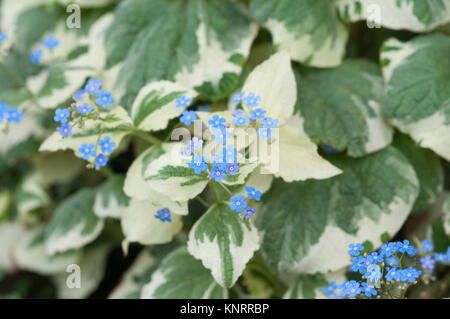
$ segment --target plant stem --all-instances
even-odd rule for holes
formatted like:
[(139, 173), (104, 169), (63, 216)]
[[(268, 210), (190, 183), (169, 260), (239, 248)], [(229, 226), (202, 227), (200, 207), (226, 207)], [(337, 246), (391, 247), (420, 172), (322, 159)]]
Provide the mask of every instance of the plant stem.
[(207, 208), (209, 208), (212, 206), (204, 200), (199, 196), (195, 197), (196, 201), (197, 200)]

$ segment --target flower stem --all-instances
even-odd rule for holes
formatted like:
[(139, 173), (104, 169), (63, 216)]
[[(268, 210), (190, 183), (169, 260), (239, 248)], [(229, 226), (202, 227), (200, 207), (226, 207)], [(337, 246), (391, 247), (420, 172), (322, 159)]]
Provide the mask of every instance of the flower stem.
[(203, 199), (199, 196), (196, 196), (195, 199), (199, 201), (201, 204), (207, 208), (209, 208), (212, 206)]

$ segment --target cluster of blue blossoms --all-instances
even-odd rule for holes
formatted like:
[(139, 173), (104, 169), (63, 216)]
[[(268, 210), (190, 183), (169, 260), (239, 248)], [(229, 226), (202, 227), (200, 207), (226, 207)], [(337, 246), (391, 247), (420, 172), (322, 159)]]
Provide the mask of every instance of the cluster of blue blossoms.
[(171, 213), (169, 209), (168, 208), (164, 208), (159, 210), (158, 210), (156, 214), (153, 216), (158, 219), (159, 219), (163, 222), (170, 222), (172, 221), (171, 217)]
[(2, 123), (4, 119), (7, 123), (19, 123), (24, 115), (17, 107), (9, 108), (9, 104), (5, 102), (0, 102), (0, 123)]
[[(108, 109), (110, 105), (114, 100), (110, 92), (106, 92), (102, 89), (101, 80), (89, 78), (84, 88), (77, 91), (74, 96), (75, 100), (81, 101), (87, 93), (91, 101), (95, 100), (94, 106), (90, 106), (87, 102), (80, 105), (73, 103), (69, 108), (59, 108), (55, 110), (54, 121), (61, 124), (58, 130), (63, 138), (72, 135), (72, 123), (81, 128), (84, 126), (86, 120), (91, 119), (101, 119), (99, 110), (96, 106), (100, 106), (104, 109)], [(108, 164), (109, 156), (113, 151), (116, 144), (108, 135), (102, 139), (100, 134), (97, 144), (83, 144), (79, 149), (83, 159), (88, 160), (93, 156), (95, 159), (95, 167), (100, 168)], [(100, 153), (98, 150), (100, 147)]]
[(255, 209), (249, 206), (247, 202), (249, 200), (261, 201), (261, 192), (257, 190), (253, 187), (245, 187), (248, 197), (247, 201), (245, 196), (241, 194), (234, 196), (230, 198), (231, 203), (229, 207), (232, 211), (236, 211), (237, 213), (242, 214), (243, 221), (244, 220), (250, 219), (255, 212)]
[[(48, 37), (40, 41), (40, 42), (44, 47), (45, 48), (51, 50), (59, 46), (60, 44), (59, 40), (53, 35), (49, 35)], [(38, 64), (41, 62), (42, 56), (44, 52), (43, 49), (39, 48), (31, 52), (29, 60), (31, 64)]]
[[(366, 282), (360, 282), (355, 280), (351, 280), (339, 285), (332, 281), (328, 287), (321, 288), (322, 290), (330, 299), (359, 298), (365, 298), (386, 296), (392, 298), (398, 298), (404, 295), (404, 292), (399, 296), (394, 294), (396, 290), (405, 291), (412, 284), (416, 283), (420, 276), (430, 278), (435, 266), (435, 262), (450, 263), (450, 246), (445, 254), (441, 253), (433, 252), (434, 247), (430, 240), (423, 240), (421, 243), (420, 251), (408, 242), (408, 239), (401, 242), (391, 242), (383, 244), (378, 251), (370, 253), (363, 253), (365, 249), (363, 245), (359, 244), (350, 244), (348, 253), (352, 258), (351, 271), (359, 273)], [(417, 266), (418, 270), (410, 265)]]

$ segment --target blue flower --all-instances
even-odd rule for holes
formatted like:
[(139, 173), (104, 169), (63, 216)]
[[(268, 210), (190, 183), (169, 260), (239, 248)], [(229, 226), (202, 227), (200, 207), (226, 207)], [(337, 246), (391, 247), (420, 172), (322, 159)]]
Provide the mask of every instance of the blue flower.
[(436, 262), (438, 262), (445, 263), (447, 259), (446, 254), (440, 253), (435, 253), (434, 256)]
[(255, 107), (259, 105), (260, 98), (259, 96), (255, 96), (254, 93), (248, 93), (250, 94), (246, 97), (242, 99), (242, 100), (247, 107)]
[(215, 163), (212, 168), (210, 173), (210, 177), (216, 181), (217, 182), (218, 182), (226, 178), (227, 177), (226, 170), (226, 169), (224, 165), (225, 164)]
[(183, 111), (182, 115), (179, 120), (185, 124), (187, 126), (188, 126), (197, 119), (197, 116), (195, 112), (193, 111)]
[(374, 252), (369, 255), (372, 262), (372, 263), (376, 264), (377, 263), (382, 263), (383, 261), (383, 257), (382, 253), (381, 253)]
[(68, 109), (67, 108), (61, 109), (59, 108), (55, 110), (54, 121), (56, 122), (60, 122), (63, 124), (67, 123), (67, 120), (70, 115), (70, 113)]
[(96, 100), (96, 104), (101, 106), (106, 109), (107, 108), (108, 108), (110, 104), (114, 102), (114, 98), (112, 97), (110, 92), (103, 92), (103, 90), (100, 90), (98, 93), (98, 97)]
[(226, 139), (232, 136), (231, 135), (231, 134), (227, 132), (225, 127), (223, 125), (222, 127), (214, 128), (214, 126), (211, 130), (214, 137), (214, 141), (217, 143), (221, 143), (225, 145), (226, 143)]
[(270, 140), (271, 136), (271, 129), (267, 128), (259, 128), (257, 129), (258, 135), (258, 137), (264, 140)]
[(239, 116), (232, 120), (232, 123), (236, 125), (237, 126), (243, 126), (248, 125), (250, 118), (249, 116)]
[(84, 155), (81, 157), (85, 160), (88, 160), (91, 156), (96, 157), (95, 146), (94, 144), (81, 144), (83, 145), (79, 148), (79, 152)]
[(79, 89), (74, 95), (74, 99), (77, 100), (82, 100), (84, 95), (87, 92), (83, 89)]
[(422, 272), (415, 269), (416, 268), (410, 267), (409, 268), (401, 270), (400, 269), (401, 277), (401, 281), (408, 282), (412, 283), (415, 282)]
[(4, 118), (4, 117), (7, 113), (7, 111), (8, 103), (4, 102), (0, 102), (0, 122), (2, 122)]
[(362, 274), (366, 273), (365, 272), (365, 270), (364, 263), (365, 259), (363, 256), (359, 256), (357, 257), (353, 257), (352, 259), (352, 263), (351, 270), (355, 272), (359, 272)]
[(186, 107), (191, 103), (192, 99), (191, 98), (187, 98), (185, 95), (181, 95), (180, 98), (175, 101), (176, 103), (176, 105), (177, 109), (179, 107), (185, 108)]
[(402, 244), (402, 242), (397, 242), (396, 245), (399, 252), (404, 253), (406, 252), (409, 255), (413, 255), (416, 253), (416, 249), (411, 245), (410, 245), (408, 240), (404, 240)]
[(95, 95), (99, 95), (101, 92), (100, 87), (101, 89), (101, 80), (99, 79), (95, 79), (89, 78), (84, 88), (84, 91), (90, 94)]
[(86, 103), (85, 103), (81, 106), (77, 106), (77, 112), (80, 114), (87, 114), (93, 111), (95, 109), (92, 107), (88, 107), (90, 106)]
[(7, 38), (7, 34), (5, 33), (0, 33), (0, 45), (1, 45), (3, 41)]
[(329, 285), (329, 286), (322, 288), (322, 291), (326, 294), (328, 298), (332, 299), (336, 299), (340, 298), (337, 292), (338, 289), (340, 289), (340, 286), (336, 284), (336, 282), (335, 281), (331, 281)]
[(386, 264), (386, 265), (391, 266), (399, 266), (399, 262), (396, 257), (392, 256), (388, 257), (387, 256), (385, 260)]
[(224, 127), (224, 123), (227, 121), (225, 119), (220, 117), (217, 114), (213, 116), (213, 118), (208, 121), (208, 125), (209, 124), (214, 128), (220, 128)]
[(240, 194), (239, 195), (233, 196), (230, 198), (231, 202), (230, 206), (229, 206), (232, 211), (236, 211), (239, 213), (240, 213), (247, 207), (247, 203), (244, 199), (244, 195)]
[(43, 45), (50, 49), (52, 49), (58, 47), (60, 43), (58, 39), (53, 35), (49, 35), (46, 39), (42, 40)]
[(238, 103), (242, 100), (244, 96), (244, 92), (241, 93), (235, 94), (234, 93), (231, 103)]
[(226, 170), (227, 174), (232, 175), (234, 175), (238, 173), (240, 169), (239, 165), (236, 163), (227, 163), (226, 166)]
[(240, 117), (243, 113), (242, 109), (237, 109), (235, 110), (230, 114), (234, 117)]
[(338, 151), (329, 145), (327, 144), (322, 144), (322, 147), (326, 153), (330, 154), (334, 154), (338, 153)]
[(153, 216), (158, 219), (159, 219), (163, 222), (170, 222), (172, 221), (171, 217), (171, 213), (169, 209), (168, 208), (164, 208), (159, 210), (158, 210), (156, 214)]
[(420, 260), (422, 268), (425, 270), (426, 270), (431, 273), (433, 270), (435, 265), (435, 261), (430, 255), (426, 255), (426, 256), (421, 258)]
[(401, 275), (397, 268), (395, 267), (391, 267), (393, 268), (387, 268), (388, 272), (385, 277), (386, 281), (399, 280)]
[(115, 142), (111, 140), (109, 136), (106, 136), (104, 139), (99, 141), (98, 144), (101, 148), (101, 151), (105, 153), (111, 154), (113, 152), (113, 148), (117, 145), (116, 144)]
[(205, 161), (205, 158), (198, 155), (194, 155), (191, 162), (189, 164), (189, 168), (194, 169), (195, 174), (199, 174), (203, 171), (207, 170), (208, 168), (208, 166)]
[(237, 151), (234, 147), (233, 145), (229, 144), (226, 146), (225, 153), (225, 162), (228, 163), (236, 163), (237, 161)]
[(360, 283), (355, 281), (356, 280), (351, 280), (346, 282), (345, 282), (343, 286), (343, 295), (349, 298), (352, 298), (360, 294), (361, 292)]
[(204, 141), (200, 139), (197, 137), (193, 137), (190, 142), (190, 144), (192, 148), (192, 150), (196, 150), (202, 147)]
[(64, 137), (67, 136), (71, 136), (72, 134), (72, 125), (68, 124), (62, 124), (60, 128), (59, 126), (59, 131), (60, 135)]
[(253, 187), (246, 186), (245, 189), (247, 191), (248, 197), (249, 197), (257, 201), (260, 201), (261, 197), (261, 192), (257, 190)]
[(432, 241), (428, 239), (426, 239), (422, 241), (422, 252), (432, 252), (434, 248)]
[(106, 166), (108, 162), (109, 158), (109, 157), (102, 154), (98, 154), (95, 160), (95, 166), (98, 168)]
[(348, 247), (351, 249), (348, 252), (349, 255), (352, 256), (359, 256), (362, 250), (363, 252), (364, 248), (360, 243), (355, 244), (351, 243)]
[(259, 108), (255, 110), (251, 110), (250, 112), (252, 116), (251, 118), (252, 120), (263, 119), (267, 111), (260, 108)]
[(375, 264), (373, 260), (373, 257), (370, 255), (365, 258), (363, 263), (366, 268), (370, 266), (371, 265)]
[(40, 49), (34, 50), (36, 51), (31, 52), (29, 61), (30, 61), (31, 64), (38, 64), (40, 63), (43, 51)]
[(390, 257), (393, 253), (397, 252), (397, 248), (395, 244), (395, 243), (390, 242), (382, 245), (380, 249), (383, 254), (387, 257)]
[(17, 107), (14, 107), (14, 108), (7, 110), (6, 113), (8, 115), (7, 122), (12, 122), (19, 123), (24, 114), (22, 111), (21, 113)]
[(372, 286), (371, 285), (367, 285), (367, 283), (363, 282), (362, 284), (362, 288), (363, 292), (367, 297), (376, 296), (377, 294), (377, 290)]
[(270, 117), (268, 117), (261, 120), (261, 124), (262, 124), (264, 128), (273, 128), (277, 126), (278, 125), (278, 121), (277, 119), (273, 119)]
[(375, 264), (371, 264), (366, 268), (366, 272), (364, 275), (370, 282), (375, 283), (380, 279), (382, 275), (380, 266)]
[(252, 207), (247, 207), (244, 212), (243, 215), (243, 220), (246, 220), (251, 219), (252, 215), (255, 213), (255, 209), (251, 208)]

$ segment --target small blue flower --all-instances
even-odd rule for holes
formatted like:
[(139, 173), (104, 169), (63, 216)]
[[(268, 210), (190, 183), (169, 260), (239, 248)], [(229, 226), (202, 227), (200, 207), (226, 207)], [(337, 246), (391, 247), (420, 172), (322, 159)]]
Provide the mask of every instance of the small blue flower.
[(72, 125), (68, 124), (62, 124), (60, 128), (58, 129), (61, 136), (65, 137), (66, 136), (71, 136), (72, 134)]
[(273, 128), (277, 126), (278, 125), (278, 121), (277, 119), (273, 119), (269, 117), (268, 117), (261, 120), (261, 124), (262, 124), (264, 128)]
[(96, 156), (95, 147), (95, 145), (93, 144), (81, 144), (83, 145), (79, 148), (79, 152), (84, 155), (81, 157), (85, 160), (88, 160), (91, 156), (94, 157)]
[(390, 242), (382, 245), (380, 249), (383, 254), (387, 257), (390, 257), (392, 254), (397, 252), (397, 248), (395, 244), (395, 243)]
[(260, 201), (261, 197), (261, 192), (257, 190), (253, 187), (248, 186), (244, 188), (247, 192), (248, 196), (249, 197), (257, 201)]
[(359, 256), (357, 257), (353, 257), (352, 259), (352, 263), (351, 270), (355, 272), (360, 272), (358, 273), (364, 274), (365, 273), (365, 269), (364, 264), (365, 259), (363, 256)]
[(251, 110), (250, 112), (252, 116), (251, 118), (252, 120), (263, 119), (267, 111), (260, 108), (259, 108), (255, 110)]
[(269, 128), (259, 128), (257, 129), (258, 137), (260, 138), (267, 141), (268, 140), (270, 140), (271, 136), (271, 129)]
[(260, 97), (255, 95), (254, 93), (248, 93), (250, 94), (246, 97), (242, 99), (243, 103), (248, 107), (255, 107), (259, 105)]
[(322, 291), (326, 294), (328, 298), (332, 299), (336, 299), (340, 298), (339, 294), (337, 292), (338, 289), (340, 289), (340, 286), (336, 284), (336, 282), (335, 281), (331, 281), (329, 286), (322, 288)]
[(216, 128), (212, 127), (211, 130), (214, 137), (214, 141), (217, 143), (221, 143), (225, 145), (226, 143), (226, 139), (232, 136), (231, 135), (231, 134), (227, 132), (226, 128), (224, 126)]
[(235, 103), (234, 104), (238, 103), (242, 100), (244, 96), (244, 92), (241, 93), (235, 94), (234, 93), (231, 103)]
[(392, 256), (388, 257), (387, 256), (385, 260), (386, 264), (386, 265), (391, 266), (399, 266), (399, 262), (396, 257)]
[(233, 145), (229, 144), (226, 146), (225, 153), (225, 162), (228, 163), (236, 163), (237, 161), (237, 151), (234, 147)]
[(192, 148), (192, 150), (195, 150), (200, 149), (203, 145), (204, 141), (200, 139), (197, 137), (193, 137), (190, 142), (190, 144)]
[(102, 84), (100, 79), (95, 79), (89, 78), (84, 88), (84, 91), (90, 94), (94, 95), (98, 95), (102, 92), (101, 91), (100, 89)]
[(4, 102), (0, 102), (0, 122), (2, 122), (4, 118), (7, 113), (8, 103)]
[(217, 114), (213, 116), (213, 118), (208, 121), (208, 125), (209, 124), (214, 128), (220, 128), (224, 127), (224, 123), (227, 121), (225, 119), (220, 117)]
[(189, 164), (189, 168), (194, 169), (195, 174), (199, 174), (203, 171), (207, 170), (208, 168), (208, 166), (205, 161), (205, 158), (198, 155), (194, 155), (191, 162)]
[(233, 196), (232, 196), (230, 200), (231, 200), (230, 208), (232, 211), (236, 211), (239, 213), (240, 213), (247, 207), (247, 203), (244, 199), (244, 195), (240, 194), (239, 195)]
[(366, 268), (370, 266), (371, 265), (375, 264), (372, 256), (370, 255), (368, 255), (364, 260), (363, 265), (364, 263), (364, 267), (366, 267)]
[(40, 49), (38, 49), (32, 52), (31, 51), (29, 62), (30, 60), (30, 64), (39, 64), (41, 60), (43, 51)]
[(114, 102), (114, 98), (112, 97), (110, 92), (103, 92), (103, 90), (100, 90), (98, 93), (98, 97), (96, 100), (96, 104), (101, 106), (106, 109), (108, 108), (110, 104)]
[(440, 253), (435, 253), (434, 256), (436, 262), (438, 262), (445, 263), (447, 258), (446, 259), (446, 254)]
[(240, 117), (243, 113), (242, 109), (237, 109), (235, 110), (230, 114), (234, 117)]
[(98, 144), (101, 148), (101, 151), (105, 153), (111, 154), (113, 152), (113, 148), (117, 145), (116, 144), (115, 142), (111, 140), (109, 136), (106, 136), (104, 139), (99, 141)]
[(355, 281), (356, 280), (352, 280), (345, 282), (343, 285), (343, 295), (349, 298), (352, 298), (360, 294), (361, 292), (360, 283)]
[(5, 33), (0, 33), (0, 45), (1, 45), (3, 41), (7, 38), (7, 34)]
[(396, 243), (397, 249), (399, 252), (404, 253), (406, 252), (409, 255), (414, 255), (416, 250), (415, 249), (412, 245), (410, 245), (408, 240), (404, 240), (402, 244), (402, 242), (398, 242)]
[(399, 278), (400, 274), (397, 270), (396, 266), (391, 268), (386, 268), (388, 272), (387, 273), (385, 277), (386, 281), (398, 280), (397, 279)]
[(54, 121), (57, 122), (61, 122), (62, 124), (66, 124), (67, 122), (67, 120), (70, 115), (70, 113), (68, 109), (67, 108), (61, 109), (59, 108), (55, 110)]
[(49, 35), (46, 39), (42, 40), (43, 45), (50, 49), (52, 49), (58, 47), (60, 43), (58, 39), (53, 35)]
[(237, 126), (243, 126), (248, 125), (250, 118), (249, 116), (239, 116), (232, 120), (232, 123), (236, 125)]
[(158, 210), (156, 214), (153, 216), (158, 219), (159, 219), (163, 222), (170, 222), (172, 221), (171, 217), (171, 213), (169, 209), (168, 208), (164, 208), (159, 210)]
[(435, 265), (435, 261), (430, 255), (426, 255), (420, 259), (421, 265), (423, 269), (428, 271), (430, 274), (433, 270)]
[(187, 98), (185, 95), (181, 95), (180, 98), (175, 101), (176, 102), (176, 106), (177, 108), (180, 107), (185, 108), (191, 103), (192, 99), (191, 98)]
[(19, 123), (24, 114), (22, 111), (21, 113), (17, 107), (14, 107), (14, 108), (7, 110), (6, 113), (8, 115), (7, 122), (12, 122)]
[(375, 283), (380, 279), (382, 275), (380, 266), (375, 264), (371, 264), (366, 268), (366, 272), (364, 275), (370, 282)]
[(226, 173), (230, 175), (234, 175), (238, 173), (240, 169), (239, 165), (236, 163), (227, 163), (226, 166)]
[(74, 95), (74, 99), (77, 100), (82, 100), (84, 95), (87, 92), (83, 89), (79, 89)]
[(252, 207), (247, 207), (244, 212), (243, 215), (243, 220), (246, 220), (251, 219), (252, 215), (255, 213), (255, 209), (251, 208)]
[(80, 114), (87, 114), (93, 111), (94, 109), (94, 107), (90, 107), (87, 103), (85, 103), (81, 106), (77, 106), (77, 112)]
[(330, 154), (334, 154), (338, 153), (338, 151), (329, 145), (327, 144), (322, 144), (322, 147), (326, 153)]
[(412, 283), (415, 282), (422, 272), (415, 269), (416, 268), (410, 267), (409, 268), (401, 270), (400, 271), (401, 275), (400, 279), (404, 282), (408, 282)]
[(376, 252), (374, 252), (369, 255), (371, 260), (373, 264), (380, 263), (381, 263), (385, 260), (383, 260), (383, 255)]
[(226, 170), (226, 169), (224, 165), (225, 164), (215, 163), (212, 168), (210, 173), (210, 177), (216, 181), (217, 182), (218, 182), (226, 178), (227, 177)]
[(182, 115), (179, 120), (187, 126), (188, 126), (197, 119), (197, 116), (195, 112), (193, 111), (183, 111)]
[(348, 247), (351, 249), (348, 252), (349, 255), (352, 256), (359, 256), (362, 250), (363, 252), (364, 248), (360, 243), (355, 244), (351, 243)]
[(95, 166), (98, 168), (106, 166), (109, 160), (109, 157), (102, 154), (99, 154), (95, 159)]
[(362, 284), (362, 288), (363, 292), (367, 297), (376, 296), (377, 294), (377, 290), (372, 286), (371, 285), (367, 285), (367, 283), (363, 282)]
[(432, 241), (428, 239), (426, 239), (422, 241), (422, 252), (431, 252), (435, 249), (434, 248)]

